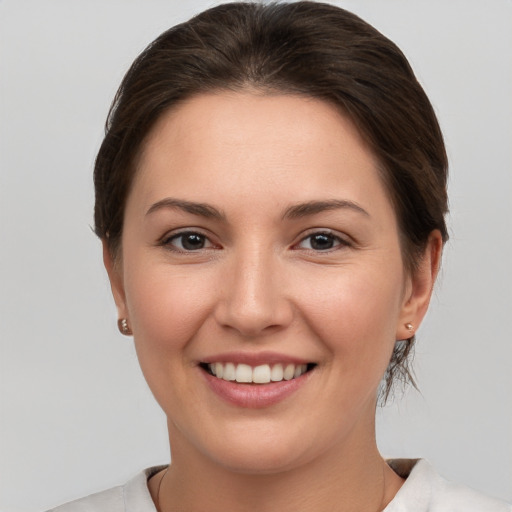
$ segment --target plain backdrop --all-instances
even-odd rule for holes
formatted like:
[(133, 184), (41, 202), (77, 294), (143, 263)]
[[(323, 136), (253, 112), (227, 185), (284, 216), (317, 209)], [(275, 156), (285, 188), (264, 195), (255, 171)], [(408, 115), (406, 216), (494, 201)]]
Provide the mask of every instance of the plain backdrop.
[[(116, 314), (101, 259), (100, 244), (91, 231), (93, 201), (92, 168), (109, 104), (126, 69), (139, 52), (162, 31), (217, 2), (210, 0), (0, 0), (0, 511), (5, 512), (34, 512), (125, 481), (144, 467), (169, 461), (165, 422), (139, 371), (131, 339), (117, 333)], [(445, 477), (465, 483), (488, 494), (512, 501), (512, 348), (510, 332), (512, 309), (512, 4), (510, 0), (357, 0), (333, 2), (356, 12), (403, 48), (433, 103), (445, 135), (450, 159), (451, 239), (445, 251), (443, 269), (427, 320), (419, 331), (415, 364), (421, 394), (411, 390), (378, 413), (378, 443), (385, 456), (427, 457)]]

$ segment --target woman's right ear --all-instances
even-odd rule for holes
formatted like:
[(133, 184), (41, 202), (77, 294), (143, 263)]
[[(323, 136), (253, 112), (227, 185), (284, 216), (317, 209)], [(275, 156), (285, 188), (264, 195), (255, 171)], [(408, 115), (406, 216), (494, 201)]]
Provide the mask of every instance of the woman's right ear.
[(118, 312), (118, 318), (123, 319), (128, 319), (128, 314), (125, 297), (124, 282), (122, 270), (122, 266), (119, 260), (115, 260), (109, 247), (107, 242), (104, 238), (102, 241), (103, 251), (103, 260), (109, 279), (113, 296)]

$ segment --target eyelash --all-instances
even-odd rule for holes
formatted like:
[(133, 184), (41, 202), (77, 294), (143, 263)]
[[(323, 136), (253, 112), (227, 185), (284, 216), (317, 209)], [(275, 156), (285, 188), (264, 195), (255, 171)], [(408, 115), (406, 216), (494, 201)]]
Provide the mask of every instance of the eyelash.
[(307, 236), (303, 237), (295, 247), (299, 246), (307, 240), (312, 241), (313, 237), (324, 237), (324, 239), (328, 239), (334, 245), (325, 249), (303, 248), (309, 251), (316, 253), (324, 253), (331, 252), (337, 250), (342, 247), (350, 246), (350, 243), (346, 240), (330, 231), (321, 230), (309, 233)]
[[(204, 250), (208, 250), (214, 248), (218, 248), (205, 234), (192, 230), (187, 230), (165, 237), (160, 241), (159, 245), (163, 246), (173, 251), (183, 253), (195, 253)], [(298, 248), (300, 249), (302, 244), (308, 240), (310, 241), (310, 246), (314, 237), (323, 237), (324, 242), (326, 239), (333, 246), (322, 249), (316, 249), (312, 247), (303, 247), (301, 248), (314, 253), (326, 253), (338, 250), (341, 247), (346, 247), (351, 245), (348, 241), (329, 231), (320, 230), (312, 232), (305, 236), (296, 244), (292, 246), (293, 249)], [(185, 237), (195, 237), (204, 244), (200, 248), (184, 248)], [(176, 247), (173, 242), (181, 239), (181, 247)]]
[[(164, 237), (159, 244), (173, 251), (177, 252), (186, 253), (199, 252), (200, 250), (213, 248), (214, 244), (211, 242), (207, 236), (200, 232), (191, 230), (187, 230)], [(204, 243), (210, 245), (207, 247), (202, 247), (194, 249), (187, 249), (183, 246), (184, 238), (188, 236), (190, 237), (192, 236), (201, 239)], [(172, 242), (178, 240), (181, 239), (181, 247), (176, 247)]]

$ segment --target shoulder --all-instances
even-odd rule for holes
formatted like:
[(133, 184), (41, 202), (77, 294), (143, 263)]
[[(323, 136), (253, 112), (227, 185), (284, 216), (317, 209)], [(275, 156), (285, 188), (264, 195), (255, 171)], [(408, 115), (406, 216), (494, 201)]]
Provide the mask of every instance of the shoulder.
[(396, 460), (388, 461), (389, 465), (399, 474), (407, 478), (404, 484), (395, 497), (385, 510), (385, 512), (408, 512), (413, 510), (419, 512), (512, 512), (512, 506), (502, 501), (484, 495), (466, 486), (450, 482), (439, 475), (426, 460)]
[(468, 512), (512, 512), (512, 506), (500, 500), (490, 497), (464, 485), (451, 482), (436, 474), (436, 478), (432, 482), (432, 511), (449, 512), (455, 511)]
[(512, 512), (512, 506), (500, 500), (488, 496), (474, 490), (466, 486), (449, 482), (443, 479), (441, 485), (433, 492), (432, 499), (432, 511), (438, 510), (441, 512), (453, 512), (457, 511), (466, 512)]
[(49, 510), (48, 512), (157, 512), (147, 486), (147, 482), (150, 477), (166, 466), (158, 466), (149, 468), (139, 473), (124, 485), (105, 490), (65, 504)]

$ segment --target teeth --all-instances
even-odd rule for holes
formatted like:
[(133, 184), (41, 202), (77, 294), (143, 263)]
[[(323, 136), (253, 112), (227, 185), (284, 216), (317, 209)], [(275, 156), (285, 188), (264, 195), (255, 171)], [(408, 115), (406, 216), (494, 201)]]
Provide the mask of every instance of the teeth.
[[(227, 363), (224, 367), (222, 373), (222, 378), (225, 380), (230, 381), (234, 381), (236, 378), (235, 365), (232, 363)], [(221, 365), (223, 364), (221, 363), (217, 363)]]
[(291, 364), (288, 364), (284, 370), (283, 378), (286, 380), (290, 380), (294, 378), (295, 369), (295, 365)]
[(220, 363), (215, 363), (215, 370), (214, 372), (217, 377), (222, 378), (223, 376), (223, 365)]
[(252, 371), (252, 382), (257, 383), (269, 383), (271, 380), (271, 373), (270, 366), (265, 364), (266, 365), (262, 365), (255, 367)]
[(306, 370), (307, 366), (305, 365), (299, 365), (295, 367), (294, 376), (294, 378), (296, 378), (303, 374)]
[(283, 379), (284, 372), (283, 370), (283, 366), (280, 364), (276, 364), (278, 365), (274, 365), (271, 371), (270, 378), (270, 380), (277, 382), (282, 381)]
[(240, 383), (251, 383), (252, 381), (252, 373), (253, 373), (252, 369), (249, 365), (243, 364), (238, 364), (236, 368), (236, 381)]
[(264, 384), (272, 382), (279, 382), (283, 380), (290, 380), (299, 377), (307, 371), (307, 364), (300, 365), (288, 364), (285, 366), (281, 364), (276, 364), (272, 366), (265, 364), (254, 367), (246, 364), (223, 363), (217, 362), (208, 365), (210, 372), (217, 377), (229, 381), (235, 381), (241, 383), (251, 383)]

